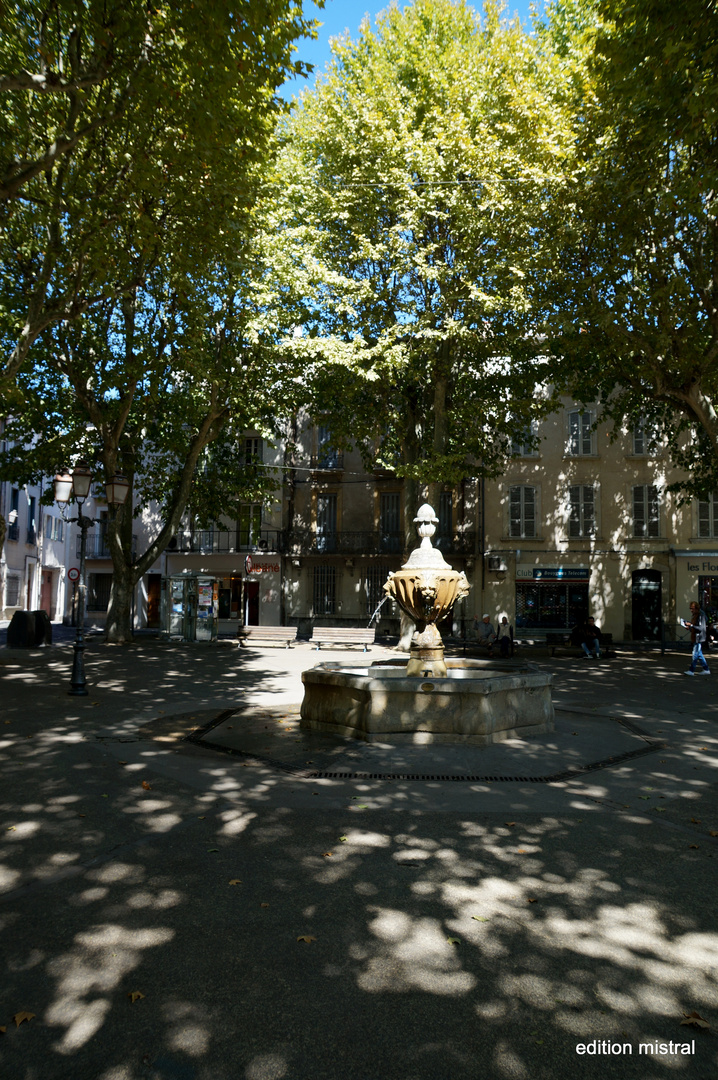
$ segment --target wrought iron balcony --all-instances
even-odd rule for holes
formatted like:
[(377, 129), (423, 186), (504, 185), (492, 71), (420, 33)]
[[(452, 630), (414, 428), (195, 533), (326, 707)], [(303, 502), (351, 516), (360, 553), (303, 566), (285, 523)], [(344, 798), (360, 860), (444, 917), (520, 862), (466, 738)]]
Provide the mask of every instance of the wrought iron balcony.
[(26, 544), (29, 545), (36, 546), (37, 542), (37, 533), (35, 528), (29, 527), (26, 534)]
[(280, 553), (284, 550), (283, 535), (280, 530), (264, 530), (254, 533), (235, 529), (229, 531), (207, 530), (184, 531), (173, 538), (168, 547), (168, 552), (210, 554), (253, 553)]
[[(106, 535), (95, 535), (88, 533), (86, 544), (86, 559), (111, 559), (111, 553), (108, 545)], [(135, 558), (137, 543), (137, 534), (133, 534), (132, 539), (132, 557)], [(80, 559), (81, 538), (78, 536), (76, 540), (76, 557)]]
[[(404, 534), (396, 532), (368, 531), (341, 531), (319, 534), (309, 529), (294, 529), (288, 539), (287, 550), (293, 555), (340, 555), (345, 556), (400, 555), (404, 553)], [(476, 535), (473, 531), (449, 536), (435, 536), (432, 543), (446, 555), (472, 555), (475, 550)]]
[(344, 469), (344, 457), (341, 452), (333, 450), (323, 450), (317, 455), (312, 455), (310, 461), (310, 466), (313, 470), (322, 471), (335, 471)]
[(19, 538), (20, 531), (18, 522), (14, 522), (7, 525), (7, 540), (18, 542)]

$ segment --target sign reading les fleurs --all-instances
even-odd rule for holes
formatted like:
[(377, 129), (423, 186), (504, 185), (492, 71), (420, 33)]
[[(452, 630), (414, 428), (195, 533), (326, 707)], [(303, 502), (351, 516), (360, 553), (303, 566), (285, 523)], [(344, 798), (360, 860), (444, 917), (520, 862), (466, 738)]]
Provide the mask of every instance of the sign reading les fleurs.
[(254, 573), (263, 573), (272, 572), (279, 573), (281, 564), (268, 562), (255, 562), (249, 554), (245, 559), (245, 571), (247, 574)]

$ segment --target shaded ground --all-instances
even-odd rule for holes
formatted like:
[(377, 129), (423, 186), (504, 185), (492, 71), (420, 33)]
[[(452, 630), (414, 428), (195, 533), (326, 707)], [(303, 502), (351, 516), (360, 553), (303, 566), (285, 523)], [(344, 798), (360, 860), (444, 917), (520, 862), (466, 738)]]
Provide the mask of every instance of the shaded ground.
[[(87, 649), (88, 699), (67, 697), (71, 648), (0, 652), (2, 789), (0, 796), (0, 925), (4, 968), (0, 1000), (0, 1076), (18, 1080), (445, 1080), (566, 1077), (707, 1080), (718, 1072), (718, 931), (716, 920), (718, 801), (718, 701), (711, 679), (682, 679), (683, 657), (631, 657), (597, 666), (563, 657), (551, 663), (566, 733), (500, 750), (515, 757), (517, 775), (594, 740), (612, 739), (620, 717), (630, 717), (666, 744), (665, 750), (560, 784), (322, 780), (296, 776), (187, 744), (181, 736), (226, 709), (239, 710), (225, 725), (249, 727), (277, 755), (298, 736), (291, 724), (301, 668), (332, 657), (329, 651), (179, 647), (147, 641), (126, 649), (91, 641)], [(633, 1052), (578, 1056), (576, 1044), (606, 1039)], [(693, 1053), (639, 1054), (640, 1043), (687, 1045)], [(711, 1024), (708, 1032), (680, 1025), (694, 1010)], [(340, 753), (361, 764), (364, 748), (344, 744)], [(36, 1016), (16, 1028), (12, 1018), (23, 1010)]]

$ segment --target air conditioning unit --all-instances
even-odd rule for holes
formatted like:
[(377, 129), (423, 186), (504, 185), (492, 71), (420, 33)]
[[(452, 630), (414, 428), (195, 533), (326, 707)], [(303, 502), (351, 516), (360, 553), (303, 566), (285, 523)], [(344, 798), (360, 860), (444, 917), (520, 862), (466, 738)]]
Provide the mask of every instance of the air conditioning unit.
[(501, 557), (497, 555), (489, 555), (487, 560), (488, 570), (496, 572), (506, 572), (507, 566)]

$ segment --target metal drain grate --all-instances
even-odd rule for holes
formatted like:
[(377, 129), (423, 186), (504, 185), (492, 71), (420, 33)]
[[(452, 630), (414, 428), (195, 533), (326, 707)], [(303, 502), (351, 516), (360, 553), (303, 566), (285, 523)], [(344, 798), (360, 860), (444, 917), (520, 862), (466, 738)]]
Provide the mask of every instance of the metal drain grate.
[(635, 725), (625, 724), (646, 740), (646, 746), (594, 762), (558, 772), (539, 776), (523, 776), (456, 774), (384, 773), (356, 772), (335, 772), (323, 770), (308, 770), (268, 756), (261, 756), (207, 741), (203, 736), (240, 710), (225, 710), (210, 722), (186, 737), (186, 741), (210, 750), (245, 759), (249, 763), (266, 766), (298, 778), (311, 779), (366, 780), (437, 782), (532, 783), (554, 783), (576, 778), (587, 773), (613, 767), (628, 761), (666, 748), (667, 743), (653, 740)]

